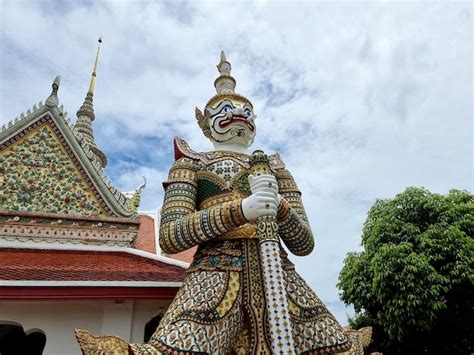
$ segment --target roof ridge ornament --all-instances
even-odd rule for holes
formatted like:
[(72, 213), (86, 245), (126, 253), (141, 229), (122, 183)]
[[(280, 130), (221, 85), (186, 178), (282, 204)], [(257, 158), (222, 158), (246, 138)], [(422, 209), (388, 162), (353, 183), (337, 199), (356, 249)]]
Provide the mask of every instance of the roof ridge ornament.
[(57, 75), (54, 80), (52, 84), (52, 91), (49, 97), (46, 99), (45, 104), (45, 105), (49, 107), (53, 107), (58, 106), (59, 102), (57, 95), (60, 83), (60, 79), (61, 79), (60, 75)]
[(141, 199), (141, 194), (144, 189), (146, 186), (147, 181), (145, 177), (143, 176), (144, 181), (141, 185), (136, 188), (130, 200), (131, 210), (133, 216), (137, 216), (138, 214), (138, 209), (140, 205)]

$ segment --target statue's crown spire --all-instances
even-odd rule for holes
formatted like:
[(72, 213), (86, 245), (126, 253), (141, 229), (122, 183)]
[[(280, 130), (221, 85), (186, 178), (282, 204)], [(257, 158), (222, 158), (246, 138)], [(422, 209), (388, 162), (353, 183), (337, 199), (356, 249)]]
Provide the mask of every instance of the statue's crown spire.
[(235, 92), (236, 80), (231, 75), (231, 63), (227, 59), (224, 51), (222, 49), (220, 57), (220, 62), (216, 65), (220, 75), (215, 79), (214, 84), (217, 93), (208, 101), (205, 107), (206, 108), (214, 104), (220, 100), (231, 97), (237, 98), (246, 102), (253, 107), (253, 106), (249, 99)]
[(231, 71), (231, 66), (230, 62), (226, 59), (224, 51), (222, 49), (221, 54), (221, 58), (217, 68), (220, 74), (220, 76), (215, 80), (214, 85), (218, 94), (226, 94), (235, 92), (236, 82), (234, 78), (230, 75)]
[(231, 66), (230, 62), (227, 61), (225, 54), (225, 53), (222, 49), (221, 53), (221, 57), (220, 62), (217, 66), (218, 70), (221, 75), (230, 75), (231, 70)]

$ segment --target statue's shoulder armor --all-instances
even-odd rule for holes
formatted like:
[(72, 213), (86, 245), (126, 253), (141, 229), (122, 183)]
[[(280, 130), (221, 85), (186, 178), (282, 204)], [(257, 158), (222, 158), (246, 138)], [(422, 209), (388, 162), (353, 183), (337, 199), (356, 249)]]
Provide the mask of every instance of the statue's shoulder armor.
[(212, 163), (216, 157), (214, 156), (213, 152), (197, 152), (190, 148), (187, 142), (181, 138), (176, 136), (174, 139), (174, 147), (175, 161), (184, 159), (188, 159), (192, 160), (198, 164), (201, 168)]
[(249, 168), (248, 159), (248, 155), (236, 153), (234, 154), (228, 152), (224, 153), (219, 151), (197, 152), (193, 150), (189, 147), (188, 143), (179, 137), (175, 137), (174, 142), (175, 160), (179, 160), (184, 158), (191, 159), (198, 163), (201, 168), (205, 170), (205, 167), (222, 160), (230, 159), (238, 163), (245, 168)]
[(287, 167), (286, 166), (282, 160), (280, 154), (277, 152), (273, 154), (269, 156), (268, 155), (271, 170), (276, 173), (277, 172), (285, 169)]
[[(173, 183), (184, 183), (196, 186), (196, 174), (199, 169), (199, 161), (190, 154), (182, 154), (183, 149), (180, 148), (177, 144), (177, 138), (176, 136), (174, 145), (175, 151), (175, 160), (169, 171), (168, 175), (168, 179), (163, 183), (163, 187), (166, 188)], [(180, 140), (186, 145), (187, 147), (187, 143), (183, 140)]]
[(282, 160), (279, 153), (276, 153), (269, 156), (270, 167), (276, 177), (279, 188), (279, 191), (283, 194), (292, 193), (296, 193), (301, 194), (301, 193), (292, 175), (286, 168), (286, 166)]
[(174, 139), (174, 151), (175, 161), (177, 161), (183, 158), (187, 158), (196, 161), (201, 161), (201, 159), (200, 154), (191, 149), (186, 141), (181, 138), (177, 136)]

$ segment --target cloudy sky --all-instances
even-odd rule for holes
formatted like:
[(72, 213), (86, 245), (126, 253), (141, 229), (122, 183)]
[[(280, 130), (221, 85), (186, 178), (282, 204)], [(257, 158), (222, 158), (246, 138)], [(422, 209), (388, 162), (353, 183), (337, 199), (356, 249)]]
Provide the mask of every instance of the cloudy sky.
[(142, 210), (156, 209), (162, 202), (162, 182), (172, 161), (172, 136), (178, 135), (186, 139), (195, 150), (211, 150), (211, 144), (203, 137), (194, 119), (194, 106), (202, 107), (215, 92), (213, 87), (220, 50), (224, 49), (232, 64), (238, 92), (253, 100), (257, 116), (258, 135), (253, 147), (270, 152), (279, 151), (298, 182), (317, 241), (317, 249), (309, 257), (293, 258), (299, 271), (343, 324), (351, 311), (339, 301), (336, 283), (346, 252), (360, 249), (361, 229), (368, 210), (376, 198), (389, 198), (411, 186), (423, 186), (435, 192), (446, 193), (452, 188), (472, 190), (473, 173), (472, 166), (472, 6), (470, 2), (299, 2), (292, 1), (222, 2), (24, 1), (0, 0), (0, 53), (1, 57), (0, 124), (5, 123), (49, 95), (53, 76), (61, 74), (60, 100), (73, 119), (86, 94), (99, 34), (103, 39), (94, 100), (96, 116), (94, 126), (97, 143), (109, 158), (107, 172), (116, 186), (125, 191), (135, 188), (145, 175), (149, 181), (142, 200)]

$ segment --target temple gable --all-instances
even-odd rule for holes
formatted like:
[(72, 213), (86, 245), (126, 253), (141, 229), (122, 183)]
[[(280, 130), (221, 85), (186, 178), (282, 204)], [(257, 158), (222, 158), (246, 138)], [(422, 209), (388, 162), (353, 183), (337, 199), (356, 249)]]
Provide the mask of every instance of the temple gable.
[[(82, 130), (75, 130), (76, 126), (68, 119), (67, 114), (59, 103), (57, 95), (60, 80), (57, 76), (52, 85), (52, 92), (44, 104), (40, 103), (7, 124), (2, 126), (0, 132), (0, 226), (0, 242), (19, 241), (74, 243), (131, 247), (136, 237), (139, 225), (137, 210), (143, 185), (131, 192), (123, 193), (116, 189), (104, 174), (106, 158), (94, 142), (91, 125), (87, 131), (85, 123), (93, 111), (84, 113), (80, 110), (82, 128), (90, 134), (86, 138)], [(89, 99), (93, 95), (88, 93)]]
[(112, 214), (101, 205), (99, 193), (93, 187), (69, 146), (50, 116), (46, 115), (33, 128), (29, 127), (18, 134), (7, 147), (0, 152), (1, 171), (3, 175), (2, 189), (0, 191), (0, 198), (2, 205), (10, 210), (59, 213), (88, 216), (93, 215), (107, 216)]

